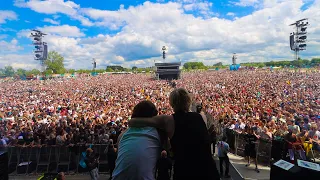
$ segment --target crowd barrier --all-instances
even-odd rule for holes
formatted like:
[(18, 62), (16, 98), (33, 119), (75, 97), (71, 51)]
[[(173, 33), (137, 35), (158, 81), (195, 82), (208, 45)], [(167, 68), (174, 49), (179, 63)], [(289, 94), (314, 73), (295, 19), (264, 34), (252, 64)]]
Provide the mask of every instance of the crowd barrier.
[[(232, 153), (236, 155), (244, 157), (245, 145), (245, 139), (244, 134), (237, 133), (237, 132), (227, 128), (225, 134), (226, 132), (227, 139), (227, 143), (229, 144), (231, 152)], [(271, 157), (271, 153), (272, 143), (273, 142), (261, 139), (256, 142), (256, 150), (257, 154), (256, 158), (258, 163), (266, 165), (269, 165), (270, 163)]]
[[(37, 174), (49, 173), (54, 172), (54, 173), (63, 171), (67, 173), (71, 172), (78, 173), (86, 172), (88, 171), (79, 165), (81, 158), (81, 153), (86, 151), (89, 145), (83, 145), (65, 146), (41, 146), (27, 147), (17, 146), (1, 147), (0, 151), (8, 151), (8, 164), (9, 174), (28, 174), (32, 173)], [(286, 159), (287, 153), (285, 140), (278, 140), (268, 141), (263, 139), (259, 139), (256, 144), (256, 150), (257, 154), (256, 158), (258, 163), (269, 166), (272, 160)], [(231, 152), (235, 154), (235, 155), (244, 156), (245, 144), (245, 140), (244, 135), (230, 129), (226, 129), (225, 134), (227, 137), (227, 141), (230, 146)], [(108, 144), (95, 144), (90, 146), (94, 151), (96, 153), (100, 154), (100, 161), (98, 168), (100, 173), (107, 173), (109, 170), (107, 156), (104, 152), (107, 147), (108, 149)]]
[[(24, 174), (32, 174), (30, 173), (38, 174), (54, 172), (64, 172), (68, 173), (71, 172), (76, 173), (87, 172), (87, 170), (83, 168), (79, 165), (81, 158), (81, 153), (86, 151), (89, 145), (76, 145), (72, 146), (47, 146), (23, 147), (19, 146), (2, 148), (4, 150), (8, 152), (8, 162), (9, 174), (15, 174), (13, 175)], [(108, 144), (95, 144), (91, 146), (95, 153), (100, 153), (100, 159), (98, 167), (100, 173), (107, 173), (109, 170), (107, 156), (104, 152), (107, 147), (108, 149)]]
[[(288, 160), (290, 155), (288, 151), (287, 143), (284, 139), (280, 138), (281, 139), (271, 140), (261, 139), (257, 140), (256, 145), (256, 159), (259, 164), (261, 164), (269, 166), (272, 161), (276, 161), (282, 159), (286, 159)], [(227, 141), (230, 147), (231, 151), (231, 153), (244, 157), (245, 144), (245, 135), (237, 132), (233, 130), (227, 128), (225, 133), (227, 137)], [(304, 152), (306, 155), (307, 159), (315, 162), (316, 160), (320, 158), (320, 154), (312, 148), (312, 144), (311, 147), (308, 151), (304, 150)], [(295, 160), (300, 159), (300, 156), (297, 151), (294, 150), (293, 155)]]

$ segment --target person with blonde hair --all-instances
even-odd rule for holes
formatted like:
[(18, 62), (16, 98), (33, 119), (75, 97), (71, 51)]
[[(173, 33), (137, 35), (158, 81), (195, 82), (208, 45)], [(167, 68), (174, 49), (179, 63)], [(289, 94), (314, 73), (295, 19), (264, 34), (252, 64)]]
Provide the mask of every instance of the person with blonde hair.
[(199, 179), (204, 180), (221, 179), (215, 163), (211, 155), (211, 149), (210, 147), (211, 143), (205, 123), (201, 115), (195, 112), (190, 112), (190, 108), (192, 100), (187, 90), (181, 88), (172, 90), (169, 97), (169, 102), (174, 111), (174, 115), (163, 115), (150, 118), (134, 118), (129, 121), (129, 126), (136, 127), (141, 127), (150, 126), (165, 130), (169, 138), (174, 156), (175, 157), (173, 180), (188, 179)]

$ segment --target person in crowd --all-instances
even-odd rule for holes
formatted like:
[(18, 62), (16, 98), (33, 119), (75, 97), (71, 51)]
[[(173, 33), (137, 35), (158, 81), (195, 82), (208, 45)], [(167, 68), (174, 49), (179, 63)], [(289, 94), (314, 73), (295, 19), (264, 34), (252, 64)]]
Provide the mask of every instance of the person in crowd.
[[(113, 180), (120, 180), (125, 179), (129, 180), (140, 179), (154, 179), (156, 168), (156, 164), (160, 154), (161, 146), (161, 141), (160, 136), (156, 128), (150, 127), (139, 128), (135, 128), (131, 127), (125, 131), (119, 136), (118, 149), (118, 156), (116, 162), (116, 166), (114, 171), (112, 175)], [(153, 117), (157, 115), (158, 113), (157, 109), (153, 103), (149, 101), (141, 101), (135, 106), (133, 111), (132, 118), (142, 118)]]
[[(127, 123), (131, 117), (134, 106), (142, 100), (148, 100), (155, 104), (161, 115), (170, 115), (174, 113), (170, 105), (169, 95), (174, 88), (165, 81), (156, 81), (151, 79), (149, 75), (141, 74), (101, 74), (96, 77), (91, 77), (86, 74), (79, 73), (73, 78), (51, 78), (44, 83), (39, 80), (26, 81), (8, 78), (0, 79), (0, 134), (4, 137), (8, 146), (24, 145), (28, 132), (34, 132), (29, 136), (29, 140), (33, 139), (33, 145), (54, 145), (62, 139), (70, 135), (74, 145), (90, 143), (105, 143), (112, 138), (116, 143), (119, 134), (127, 128)], [(202, 104), (202, 111), (206, 114), (208, 122), (211, 118), (215, 125), (221, 125), (221, 129), (232, 127), (236, 133), (244, 133), (244, 127), (256, 127), (256, 134), (261, 135), (261, 139), (267, 138), (270, 142), (270, 137), (282, 139), (291, 130), (312, 134), (315, 130), (311, 130), (312, 123), (317, 125), (315, 132), (320, 130), (320, 74), (318, 69), (306, 72), (302, 70), (294, 71), (285, 68), (272, 72), (261, 69), (245, 69), (235, 72), (226, 70), (183, 73), (183, 78), (175, 81), (175, 88), (184, 88), (192, 92), (192, 111), (196, 113), (196, 104)], [(318, 140), (314, 138), (309, 138), (316, 149)], [(59, 138), (62, 128), (65, 137)], [(38, 137), (42, 143), (36, 142)], [(234, 121), (233, 126), (229, 122)], [(222, 123), (218, 123), (220, 119)]]
[(65, 180), (66, 178), (64, 173), (63, 172), (59, 172), (61, 173), (58, 173), (57, 178), (57, 180)]
[(205, 123), (208, 130), (209, 136), (210, 136), (211, 144), (210, 146), (212, 150), (211, 151), (213, 156), (215, 153), (215, 146), (217, 139), (217, 130), (215, 124), (211, 121), (214, 121), (210, 118), (207, 118), (207, 117), (204, 111), (203, 112), (203, 108), (201, 104), (197, 104), (196, 107), (196, 112), (200, 114), (202, 117)]
[(167, 157), (167, 153), (164, 149), (161, 153), (161, 158), (158, 160), (157, 165), (157, 175), (156, 179), (159, 180), (170, 180), (171, 178), (172, 163), (171, 159)]
[(107, 148), (108, 148), (107, 154), (107, 158), (110, 171), (110, 176), (109, 180), (113, 179), (112, 178), (114, 169), (115, 169), (117, 156), (117, 150), (114, 146), (112, 142), (110, 142), (110, 143)]
[[(170, 94), (169, 99), (171, 107), (173, 108), (174, 114), (169, 116), (167, 115), (158, 116), (153, 118), (134, 118), (129, 121), (129, 125), (134, 127), (151, 126), (165, 130), (169, 136), (175, 161), (173, 178), (176, 180), (189, 178), (194, 179), (220, 179), (219, 174), (214, 161), (211, 155), (210, 140), (206, 126), (202, 117), (200, 114), (194, 112), (190, 112), (190, 108), (192, 100), (188, 92), (182, 88), (176, 88)], [(194, 154), (194, 156), (190, 156), (190, 154)], [(195, 165), (197, 166), (190, 166)]]
[(310, 140), (313, 145), (313, 147), (315, 150), (320, 152), (320, 131), (316, 129), (318, 129), (318, 128), (316, 123), (312, 123), (311, 126), (311, 127), (308, 133), (307, 134), (308, 139), (310, 139)]
[[(230, 178), (231, 176), (229, 174), (229, 164), (230, 164), (228, 155), (229, 149), (229, 145), (226, 141), (227, 138), (224, 136), (221, 141), (218, 141), (217, 146), (218, 151), (218, 155), (220, 167), (220, 175), (221, 177)], [(223, 163), (225, 163), (225, 174), (223, 174)]]
[(260, 172), (258, 168), (257, 161), (256, 144), (256, 142), (259, 138), (260, 137), (256, 135), (253, 129), (254, 128), (247, 128), (247, 133), (245, 135), (245, 143), (246, 141), (245, 148), (245, 158), (247, 158), (248, 165), (247, 163), (246, 166), (247, 167), (249, 167), (250, 166), (251, 158), (254, 160), (255, 166), (255, 170), (258, 174)]
[(86, 151), (86, 155), (85, 162), (87, 166), (87, 168), (90, 174), (91, 180), (98, 180), (99, 176), (98, 166), (99, 162), (99, 158), (97, 156), (91, 148), (88, 148)]
[(289, 131), (284, 138), (287, 143), (287, 148), (289, 153), (290, 159), (291, 162), (294, 163), (295, 157), (295, 152), (296, 150), (299, 154), (300, 159), (305, 160), (306, 160), (306, 153), (304, 149), (303, 148), (303, 144), (300, 139), (295, 132), (298, 132), (297, 129), (289, 129)]

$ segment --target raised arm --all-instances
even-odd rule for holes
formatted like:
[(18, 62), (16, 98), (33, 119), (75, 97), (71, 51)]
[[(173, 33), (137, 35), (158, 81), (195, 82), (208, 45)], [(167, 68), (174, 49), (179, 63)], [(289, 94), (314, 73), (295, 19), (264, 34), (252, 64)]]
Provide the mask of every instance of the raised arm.
[(164, 130), (167, 134), (170, 139), (173, 135), (174, 131), (174, 121), (172, 116), (164, 115), (159, 115), (161, 116), (156, 116), (152, 118), (134, 118), (129, 121), (128, 124), (131, 127), (146, 127), (148, 126)]

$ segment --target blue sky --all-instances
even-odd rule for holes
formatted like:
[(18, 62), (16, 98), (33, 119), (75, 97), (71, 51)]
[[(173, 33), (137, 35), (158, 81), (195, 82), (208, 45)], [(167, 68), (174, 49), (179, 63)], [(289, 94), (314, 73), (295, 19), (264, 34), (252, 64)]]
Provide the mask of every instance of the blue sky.
[(308, 58), (319, 57), (320, 39), (320, 0), (223, 0), (219, 1), (197, 0), (154, 0), (150, 1), (134, 0), (76, 0), (72, 1), (62, 0), (1, 0), (0, 13), (0, 68), (7, 65), (11, 65), (15, 68), (38, 68), (39, 64), (33, 58), (31, 40), (29, 36), (31, 29), (39, 29), (48, 34), (45, 38), (49, 46), (49, 50), (54, 50), (65, 56), (65, 64), (67, 68), (86, 69), (91, 68), (91, 61), (93, 57), (97, 60), (99, 68), (104, 68), (108, 65), (122, 65), (126, 67), (139, 66), (150, 66), (155, 62), (161, 61), (161, 48), (164, 44), (168, 49), (167, 61), (171, 62), (178, 61), (201, 61), (208, 65), (220, 62), (226, 64), (230, 63), (233, 52), (237, 52), (239, 62), (282, 60), (293, 59), (293, 53), (289, 50), (288, 37), (293, 30), (289, 24), (301, 18), (309, 18), (309, 35), (307, 51), (301, 53), (301, 58)]

